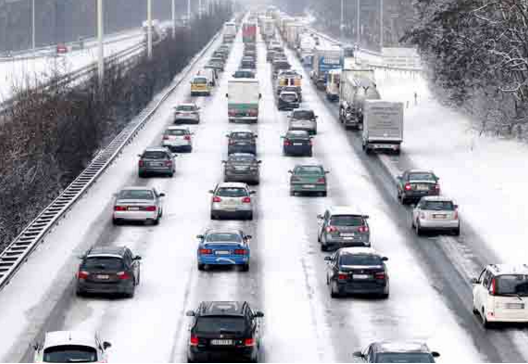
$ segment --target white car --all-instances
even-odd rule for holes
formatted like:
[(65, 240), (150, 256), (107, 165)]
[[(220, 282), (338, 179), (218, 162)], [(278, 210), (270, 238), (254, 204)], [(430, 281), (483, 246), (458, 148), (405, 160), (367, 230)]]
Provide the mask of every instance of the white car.
[(228, 217), (241, 218), (249, 220), (253, 220), (253, 202), (251, 196), (256, 191), (250, 191), (246, 183), (227, 182), (218, 184), (214, 190), (208, 191), (213, 195), (211, 203), (211, 219), (216, 219), (224, 217)]
[(174, 116), (173, 123), (176, 124), (187, 123), (198, 124), (200, 121), (200, 107), (193, 103), (184, 103), (186, 104), (181, 104), (174, 108)]
[(441, 196), (428, 196), (426, 197), (422, 197), (419, 202), (413, 210), (411, 226), (416, 231), (417, 235), (421, 235), (426, 230), (436, 230), (434, 231), (445, 230), (450, 231), (457, 237), (460, 233), (460, 221), (458, 211), (458, 205), (455, 204), (452, 199)]
[(195, 134), (191, 132), (188, 127), (180, 126), (169, 126), (165, 131), (163, 135), (162, 146), (167, 148), (173, 152), (178, 151), (182, 151), (191, 152), (193, 147), (192, 146), (192, 135)]
[(116, 194), (115, 195), (115, 199), (113, 213), (113, 223), (117, 225), (124, 221), (150, 221), (157, 225), (163, 213), (161, 198), (166, 195), (163, 193), (159, 193), (155, 188), (147, 187), (126, 187)]
[(483, 326), (487, 328), (493, 323), (497, 322), (524, 323), (528, 323), (528, 265), (490, 264), (483, 270), (478, 278), (474, 278), (470, 281), (473, 285), (473, 312), (480, 315), (482, 320)]
[(97, 334), (92, 334), (84, 332), (74, 331), (57, 331), (46, 333), (43, 343), (35, 343), (33, 347), (35, 351), (34, 358), (34, 363), (48, 362), (57, 363), (98, 362), (102, 363), (107, 361), (106, 349), (112, 346), (110, 343), (105, 341), (101, 341)]

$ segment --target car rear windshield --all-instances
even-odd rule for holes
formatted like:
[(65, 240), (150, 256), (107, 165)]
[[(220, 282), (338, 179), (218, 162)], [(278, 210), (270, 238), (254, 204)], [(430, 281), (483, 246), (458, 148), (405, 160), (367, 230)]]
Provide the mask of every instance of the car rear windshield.
[(255, 63), (252, 61), (244, 61), (241, 63), (242, 67), (247, 68), (253, 68), (255, 67)]
[(496, 277), (496, 294), (501, 295), (515, 295), (528, 296), (528, 275), (514, 274), (510, 275), (503, 275)]
[(232, 132), (230, 136), (230, 138), (235, 139), (251, 139), (253, 138), (253, 134), (248, 132)]
[(181, 105), (177, 107), (177, 111), (187, 111), (187, 112), (191, 111), (195, 111), (195, 106), (191, 105)]
[(244, 197), (248, 195), (246, 190), (243, 188), (232, 188), (222, 187), (224, 188), (219, 188), (217, 192), (217, 195), (221, 197)]
[[(197, 77), (193, 79), (193, 83), (196, 84), (205, 84), (207, 83), (207, 79), (204, 77)], [(210, 62), (213, 63), (217, 63), (215, 62)]]
[(147, 151), (143, 153), (142, 158), (147, 159), (167, 159), (169, 158), (167, 154), (167, 153), (160, 151)]
[(206, 238), (206, 242), (210, 243), (213, 242), (235, 242), (239, 243), (242, 241), (240, 235), (236, 233), (209, 233)]
[(283, 69), (290, 69), (291, 67), (289, 63), (285, 62), (275, 62), (274, 64), (274, 68), (278, 70)]
[(342, 254), (339, 260), (339, 265), (347, 265), (352, 266), (356, 265), (365, 266), (382, 266), (382, 261), (380, 257), (375, 255), (369, 254)]
[(123, 261), (121, 258), (113, 257), (90, 257), (85, 259), (82, 265), (82, 268), (88, 270), (102, 270), (115, 271), (123, 269)]
[(86, 346), (78, 345), (65, 345), (61, 346), (55, 346), (44, 349), (43, 362), (60, 363), (66, 363), (89, 362), (97, 362), (97, 352), (94, 348)]
[(426, 201), (422, 207), (420, 208), (424, 210), (441, 211), (454, 211), (455, 209), (454, 204), (450, 201)]
[(148, 190), (122, 190), (117, 198), (122, 199), (131, 199), (150, 200), (154, 199), (154, 195), (152, 191)]
[(436, 180), (434, 175), (430, 173), (413, 173), (409, 174), (409, 180), (414, 181), (434, 181)]
[(216, 316), (208, 316), (206, 317), (201, 317), (197, 318), (195, 327), (194, 328), (196, 332), (207, 333), (219, 333), (221, 332), (226, 333), (239, 334), (243, 334), (246, 328), (246, 323), (244, 318), (240, 317)]
[(255, 157), (250, 155), (246, 156), (245, 155), (243, 156), (230, 156), (228, 160), (230, 162), (236, 162), (251, 163), (255, 161)]
[(297, 119), (312, 119), (314, 118), (314, 114), (313, 111), (307, 110), (297, 110), (299, 111), (294, 111), (292, 115), (292, 118)]
[(432, 363), (434, 362), (433, 358), (430, 354), (426, 353), (381, 353), (377, 355), (376, 362), (383, 363)]
[(281, 98), (285, 101), (289, 102), (293, 102), (297, 100), (297, 95), (295, 94), (281, 94)]
[(330, 225), (335, 226), (360, 226), (364, 225), (364, 220), (362, 216), (356, 215), (335, 215), (331, 217), (330, 221)]
[(297, 174), (316, 175), (320, 175), (324, 173), (324, 172), (322, 168), (318, 166), (303, 166), (299, 167), (296, 167), (294, 171)]
[(186, 130), (182, 129), (175, 129), (171, 130), (167, 130), (165, 133), (166, 135), (170, 135), (179, 136), (187, 135), (190, 133)]

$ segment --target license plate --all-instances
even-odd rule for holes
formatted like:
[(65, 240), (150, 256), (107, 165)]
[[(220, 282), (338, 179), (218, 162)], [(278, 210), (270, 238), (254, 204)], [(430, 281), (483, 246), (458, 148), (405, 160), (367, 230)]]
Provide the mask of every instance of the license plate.
[(294, 146), (301, 146), (304, 144), (302, 143), (293, 143)]
[(370, 279), (371, 277), (370, 275), (366, 274), (353, 274), (352, 277), (354, 279)]
[(422, 185), (417, 185), (416, 189), (420, 191), (427, 191), (429, 190), (429, 186), (427, 185), (420, 184)]
[(211, 340), (211, 342), (212, 345), (223, 346), (233, 345), (233, 340), (221, 339), (215, 339)]
[(157, 166), (155, 167), (163, 166), (163, 163), (159, 162), (152, 162), (151, 161), (150, 166)]
[(433, 218), (438, 219), (444, 219), (448, 216), (444, 214), (433, 214)]
[(352, 236), (346, 236), (342, 238), (345, 240), (354, 240), (354, 237)]
[(140, 209), (139, 207), (131, 206), (133, 207), (128, 207), (128, 210), (131, 211), (139, 211)]
[(234, 206), (238, 205), (238, 201), (234, 200), (227, 200), (226, 202), (225, 200), (225, 205), (230, 206)]
[(522, 303), (507, 303), (506, 306), (507, 309), (524, 309), (525, 307), (526, 306)]
[(317, 186), (313, 185), (305, 185), (302, 187), (307, 188), (314, 188)]
[(230, 253), (230, 251), (215, 251), (215, 254), (218, 255), (229, 255)]
[(247, 142), (238, 142), (237, 145), (244, 146), (248, 144)]
[(108, 275), (96, 275), (96, 278), (99, 279), (103, 280), (107, 280), (111, 277)]

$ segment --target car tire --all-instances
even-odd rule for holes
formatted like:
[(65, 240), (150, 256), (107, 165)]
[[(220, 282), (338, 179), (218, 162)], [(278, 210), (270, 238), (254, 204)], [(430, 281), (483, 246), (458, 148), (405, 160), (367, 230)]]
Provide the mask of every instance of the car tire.
[(84, 297), (85, 295), (85, 293), (83, 291), (76, 289), (75, 293), (77, 297)]
[(415, 223), (413, 218), (411, 218), (411, 229), (414, 230), (415, 228)]
[(193, 151), (193, 147), (191, 146), (190, 145), (187, 149), (187, 152), (190, 153)]
[(327, 191), (325, 191), (321, 193), (322, 198), (323, 197), (327, 197)]
[(453, 235), (455, 236), (459, 236), (460, 234), (460, 226), (459, 226), (453, 230)]
[(159, 217), (154, 220), (153, 221), (153, 225), (155, 225), (155, 226), (159, 225), (160, 219), (160, 217)]
[(253, 212), (250, 212), (247, 216), (247, 217), (246, 219), (251, 221), (252, 219), (253, 221)]
[(125, 296), (125, 297), (130, 299), (134, 297), (135, 295), (135, 288), (131, 289), (131, 291), (126, 293)]
[(483, 307), (480, 314), (482, 321), (482, 325), (484, 329), (490, 329), (492, 327), (491, 323), (487, 320), (484, 312), (484, 308)]
[(117, 219), (113, 218), (112, 221), (113, 225), (117, 226), (122, 225), (122, 221), (121, 219)]
[(308, 153), (308, 157), (313, 157), (313, 152), (309, 152), (311, 153)]
[(197, 269), (200, 271), (204, 271), (205, 269), (205, 264), (198, 263), (197, 265)]
[(341, 296), (341, 294), (336, 286), (335, 282), (331, 281), (333, 282), (330, 282), (330, 294), (331, 298), (340, 298)]
[(194, 363), (194, 362), (191, 358), (187, 356), (187, 363)]
[(145, 178), (146, 176), (146, 174), (144, 173), (138, 173), (138, 177), (141, 178)]
[(423, 231), (420, 226), (419, 221), (416, 221), (415, 226), (416, 235), (418, 236), (422, 236), (423, 235)]
[(389, 293), (384, 293), (380, 295), (380, 298), (383, 299), (388, 299), (390, 295)]
[(245, 264), (241, 266), (241, 271), (244, 272), (248, 272), (249, 270), (249, 264)]
[(408, 200), (405, 198), (403, 194), (401, 194), (400, 197), (400, 201), (402, 205), (406, 205), (408, 204)]
[(321, 242), (320, 249), (322, 252), (326, 252), (328, 251), (328, 247), (324, 244)]
[(215, 214), (211, 213), (210, 215), (210, 219), (213, 220), (217, 220), (217, 216)]
[(168, 174), (169, 178), (173, 178), (174, 176), (174, 172), (172, 172)]

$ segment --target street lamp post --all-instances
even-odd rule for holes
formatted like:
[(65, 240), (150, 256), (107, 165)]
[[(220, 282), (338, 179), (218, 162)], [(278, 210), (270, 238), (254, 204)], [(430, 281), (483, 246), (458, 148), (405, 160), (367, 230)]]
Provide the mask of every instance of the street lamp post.
[(343, 39), (344, 23), (344, 0), (341, 0), (340, 15), (340, 35), (341, 39)]
[(97, 0), (97, 25), (98, 47), (98, 69), (99, 85), (102, 86), (104, 78), (104, 47), (103, 38), (104, 34), (103, 11), (104, 11), (103, 6), (103, 0)]
[(175, 39), (176, 31), (176, 13), (175, 0), (172, 0), (171, 12), (172, 14), (172, 38)]
[(147, 51), (148, 59), (152, 59), (152, 4), (151, 0), (147, 0), (147, 20), (148, 24), (147, 39)]
[(36, 41), (35, 18), (35, 0), (32, 0), (32, 49), (35, 50), (36, 46)]
[(382, 0), (380, 0), (380, 48), (383, 48), (384, 38), (384, 23), (383, 25), (384, 20), (383, 13), (384, 5), (384, 1)]
[(357, 11), (357, 43), (358, 47), (361, 39), (360, 34), (361, 29), (360, 20), (361, 19), (360, 16), (361, 8), (360, 10), (361, 0), (357, 0), (357, 7), (356, 5)]
[(187, 18), (188, 26), (190, 25), (191, 19), (191, 0), (188, 0), (187, 3)]

